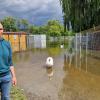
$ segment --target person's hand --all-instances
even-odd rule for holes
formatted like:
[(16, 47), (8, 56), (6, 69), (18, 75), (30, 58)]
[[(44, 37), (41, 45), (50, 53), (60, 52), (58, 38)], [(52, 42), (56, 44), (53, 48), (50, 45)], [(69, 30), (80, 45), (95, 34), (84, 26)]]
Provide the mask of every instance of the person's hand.
[(16, 86), (17, 85), (17, 81), (16, 77), (12, 77), (12, 82), (13, 86)]

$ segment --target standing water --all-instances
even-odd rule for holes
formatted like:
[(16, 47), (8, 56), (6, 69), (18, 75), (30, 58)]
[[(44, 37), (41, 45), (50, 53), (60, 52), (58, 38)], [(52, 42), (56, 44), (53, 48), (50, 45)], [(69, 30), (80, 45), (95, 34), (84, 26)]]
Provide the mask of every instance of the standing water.
[[(23, 89), (27, 96), (27, 100), (100, 100), (100, 84), (99, 86), (100, 80), (100, 61), (99, 57), (92, 56), (91, 53), (92, 51), (95, 55), (96, 54), (100, 55), (100, 51), (93, 51), (90, 49), (88, 49), (88, 45), (85, 45), (85, 49), (81, 46), (83, 45), (79, 43), (82, 42), (82, 38), (80, 38), (81, 35), (78, 36), (73, 40), (76, 42), (70, 42), (68, 48), (60, 48), (60, 45), (57, 44), (57, 46), (44, 49), (32, 49), (28, 51), (19, 53), (15, 53), (13, 56), (14, 62), (16, 67), (16, 71), (18, 83), (18, 86)], [(54, 66), (51, 67), (53, 68), (46, 68), (45, 64), (48, 56), (49, 56), (53, 57), (54, 61)], [(52, 77), (53, 78), (49, 79), (48, 75), (53, 72)], [(73, 43), (75, 43), (74, 48), (72, 47)], [(86, 41), (89, 41), (86, 35)], [(74, 39), (70, 39), (70, 41), (72, 40)], [(64, 46), (66, 46), (67, 42)]]

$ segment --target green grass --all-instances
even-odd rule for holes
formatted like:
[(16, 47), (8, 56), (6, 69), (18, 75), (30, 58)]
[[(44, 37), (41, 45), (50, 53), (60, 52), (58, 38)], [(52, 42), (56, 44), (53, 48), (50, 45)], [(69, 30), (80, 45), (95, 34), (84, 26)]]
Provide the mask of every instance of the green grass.
[(17, 87), (12, 87), (11, 92), (11, 100), (27, 100), (27, 99), (25, 95), (22, 90)]

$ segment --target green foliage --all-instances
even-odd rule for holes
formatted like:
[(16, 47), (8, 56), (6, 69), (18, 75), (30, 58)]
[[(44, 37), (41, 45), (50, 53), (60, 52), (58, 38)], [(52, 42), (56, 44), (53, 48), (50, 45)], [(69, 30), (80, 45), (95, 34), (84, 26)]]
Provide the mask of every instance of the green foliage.
[(47, 34), (47, 26), (40, 26), (39, 29), (39, 34)]
[(100, 25), (100, 0), (60, 0), (61, 6), (62, 4), (62, 8), (64, 21), (65, 32), (66, 30), (66, 25), (69, 31), (71, 29), (69, 28), (70, 26), (69, 22), (71, 22), (71, 24), (73, 31), (77, 32), (85, 30), (90, 28), (94, 26)]
[(17, 21), (18, 28), (23, 31), (28, 31), (29, 25), (29, 24), (28, 20), (24, 19), (21, 19)]
[(59, 21), (55, 20), (52, 20), (48, 21), (47, 25), (48, 35), (51, 36), (60, 36), (63, 31), (63, 28)]
[(67, 32), (63, 32), (62, 35), (63, 36), (74, 36), (76, 34), (72, 31), (65, 31)]
[(46, 34), (48, 36), (60, 36), (63, 31), (63, 27), (60, 23), (59, 21), (55, 20), (49, 20), (47, 24), (43, 26), (37, 26), (39, 27), (34, 26), (30, 25), (32, 26), (29, 26), (29, 32), (33, 34)]
[(34, 34), (39, 34), (39, 28), (35, 26), (31, 25), (29, 27), (29, 33)]
[(57, 41), (54, 41), (50, 42), (52, 41), (47, 41), (47, 47), (49, 48), (54, 47), (52, 48), (59, 47), (60, 47), (60, 41), (59, 40), (61, 39), (57, 39)]
[(29, 30), (28, 29), (29, 24), (27, 20), (25, 19), (21, 19), (20, 21), (21, 25), (21, 29), (25, 31)]
[(5, 17), (1, 22), (3, 25), (5, 31), (11, 31), (9, 32), (13, 31), (17, 31), (18, 29), (16, 23), (16, 19), (15, 19), (12, 17)]
[(60, 36), (60, 30), (58, 26), (51, 25), (53, 26), (49, 26), (48, 31), (49, 35), (52, 36)]
[(21, 31), (19, 30), (23, 31), (27, 31), (28, 29), (29, 24), (27, 20), (26, 19), (22, 19), (18, 20), (14, 18), (9, 16), (10, 17), (6, 17), (0, 22), (3, 24), (5, 32), (6, 31), (12, 32)]
[(70, 31), (68, 31), (68, 36), (74, 36), (76, 34), (74, 32)]
[(21, 90), (17, 87), (13, 87), (11, 91), (11, 100), (27, 100), (26, 96), (24, 95), (22, 90)]
[(48, 36), (58, 37), (61, 36), (68, 36), (69, 34), (70, 33), (70, 35), (73, 35), (73, 31), (72, 33), (70, 32), (66, 31), (68, 32), (64, 32), (64, 29), (63, 24), (62, 26), (58, 20), (49, 20), (47, 24), (42, 26), (36, 26), (29, 24), (29, 22), (25, 19), (16, 19), (12, 17), (6, 17), (1, 21), (4, 27), (5, 31), (13, 32), (11, 31), (15, 32), (16, 31), (22, 31), (29, 32), (31, 34), (46, 34)]

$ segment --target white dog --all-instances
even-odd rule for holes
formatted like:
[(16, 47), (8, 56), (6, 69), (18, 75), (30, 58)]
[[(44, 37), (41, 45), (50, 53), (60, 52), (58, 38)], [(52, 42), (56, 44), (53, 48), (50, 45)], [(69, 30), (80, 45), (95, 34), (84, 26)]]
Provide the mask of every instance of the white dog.
[(46, 66), (48, 67), (52, 67), (54, 65), (53, 62), (53, 58), (52, 57), (48, 57), (46, 60)]
[(64, 45), (62, 44), (61, 43), (60, 48), (64, 48)]

